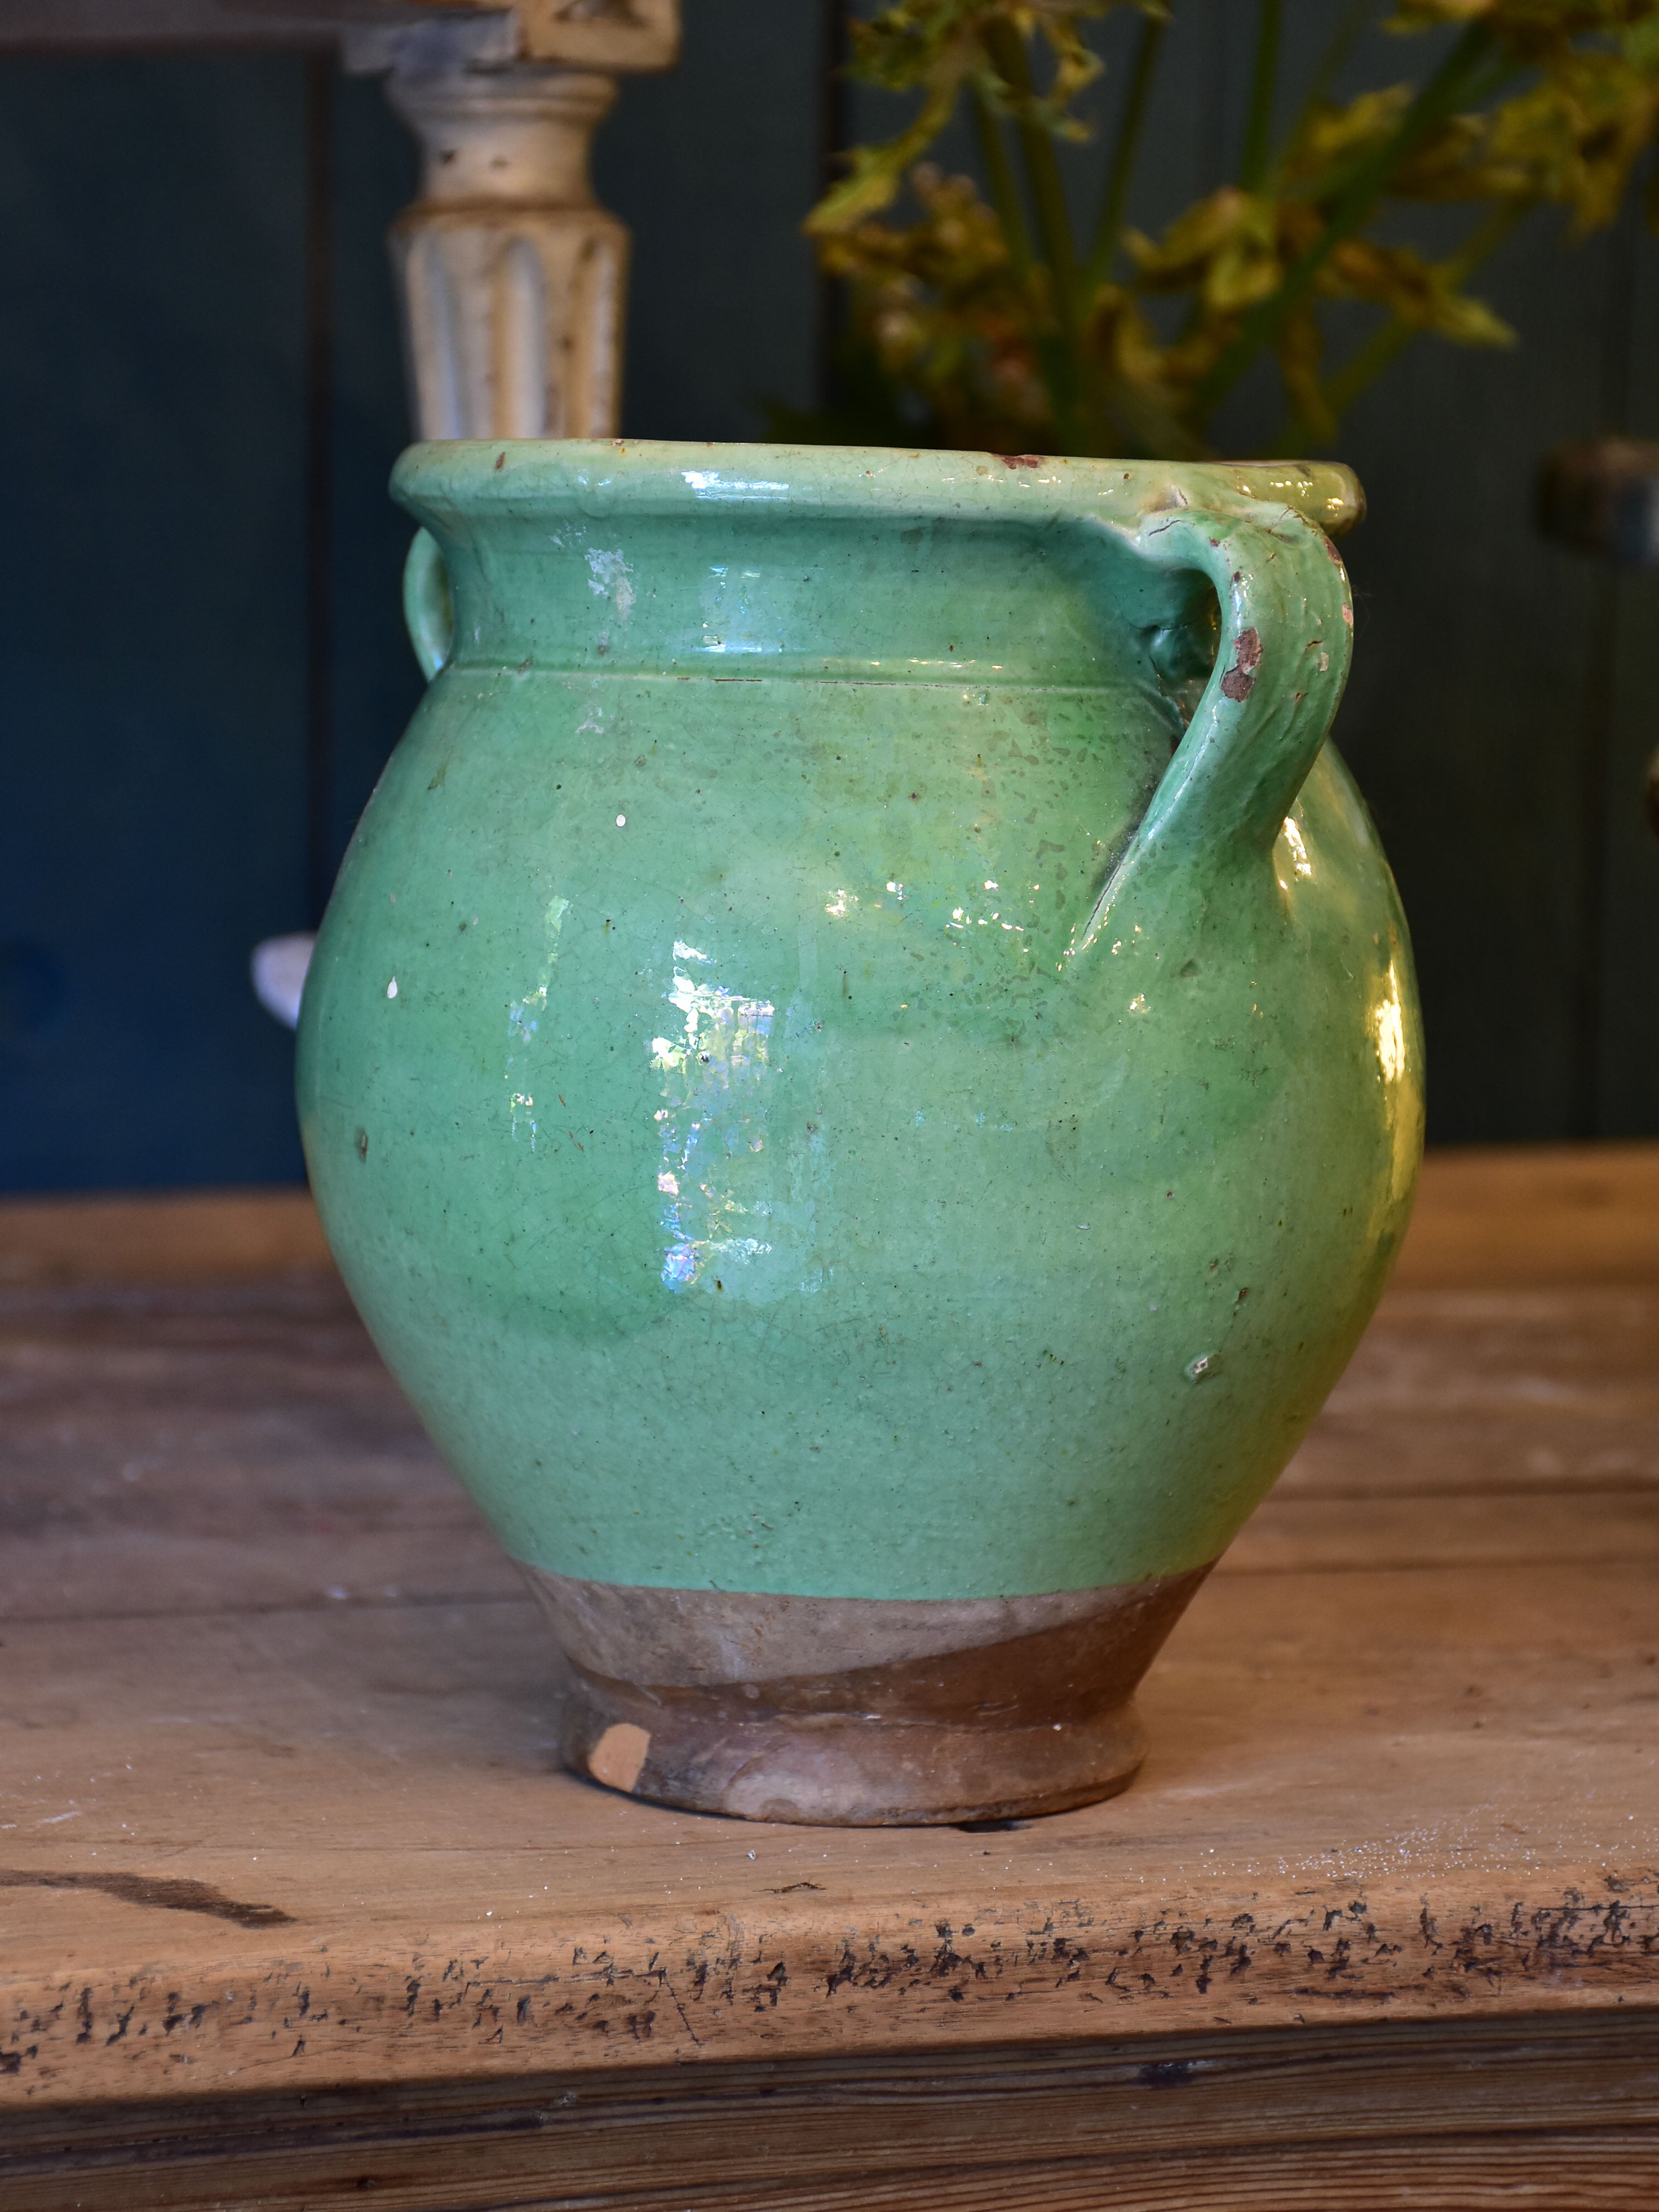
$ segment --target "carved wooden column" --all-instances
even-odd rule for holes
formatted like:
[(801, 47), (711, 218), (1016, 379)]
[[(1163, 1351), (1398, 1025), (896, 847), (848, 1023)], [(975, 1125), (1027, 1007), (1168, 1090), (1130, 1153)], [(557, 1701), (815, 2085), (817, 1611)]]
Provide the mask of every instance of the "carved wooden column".
[(595, 204), (587, 169), (592, 134), (615, 100), (618, 76), (668, 69), (678, 57), (679, 0), (0, 0), (0, 52), (143, 51), (148, 46), (316, 50), (337, 43), (349, 70), (386, 76), (392, 104), (421, 141), (422, 196), (395, 223), (391, 240), (404, 316), (414, 425), (422, 437), (605, 437), (617, 431), (628, 238), (624, 226)]
[(428, 10), (422, 20), (348, 24), (343, 43), (348, 69), (386, 75), (389, 101), (417, 137), (423, 157), (420, 197), (394, 223), (390, 240), (403, 310), (414, 425), (422, 437), (611, 437), (617, 428), (629, 235), (623, 223), (595, 204), (588, 171), (592, 135), (616, 99), (617, 74), (668, 67), (678, 49), (677, 0), (578, 0), (538, 7), (525, 3), (508, 10)]
[(587, 173), (590, 135), (616, 97), (612, 79), (549, 68), (484, 73), (456, 70), (428, 78), (394, 75), (386, 88), (392, 106), (421, 140), (423, 161), (422, 196), (395, 223), (390, 238), (405, 318), (413, 415), (419, 434), (429, 438), (605, 438), (615, 434), (618, 416), (621, 328), (629, 239), (623, 224), (594, 204)]
[[(611, 437), (617, 430), (629, 234), (595, 202), (588, 173), (592, 134), (616, 100), (618, 76), (668, 69), (678, 56), (679, 0), (0, 0), (0, 52), (141, 52), (149, 47), (317, 51), (337, 43), (348, 70), (386, 77), (389, 100), (421, 143), (421, 197), (394, 222), (390, 240), (404, 322), (412, 424), (420, 437)], [(266, 940), (253, 951), (254, 988), (270, 1012), (294, 1024), (313, 939), (301, 933)]]

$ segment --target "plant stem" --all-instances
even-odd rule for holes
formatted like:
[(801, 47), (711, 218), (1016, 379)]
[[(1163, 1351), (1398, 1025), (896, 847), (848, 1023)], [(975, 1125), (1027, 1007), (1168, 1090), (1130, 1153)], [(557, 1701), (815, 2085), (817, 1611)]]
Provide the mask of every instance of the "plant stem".
[(979, 87), (970, 87), (970, 106), (992, 202), (1002, 229), (1012, 265), (1021, 277), (1029, 273), (1031, 259), (1029, 234), (1000, 119)]
[[(1327, 386), (1327, 396), (1334, 414), (1340, 416), (1423, 331), (1424, 325), (1395, 315), (1352, 355)], [(1479, 226), (1462, 249), (1442, 265), (1454, 289), (1461, 289), (1475, 269), (1505, 239), (1525, 210), (1519, 204), (1498, 208)]]
[(1273, 112), (1277, 81), (1282, 15), (1282, 0), (1259, 0), (1256, 46), (1244, 141), (1238, 178), (1241, 187), (1250, 193), (1259, 191), (1268, 169), (1272, 143)]
[(1150, 101), (1167, 19), (1148, 15), (1142, 18), (1127, 94), (1118, 125), (1085, 278), (1085, 293), (1091, 295), (1109, 276)]
[(1077, 265), (1063, 182), (1051, 136), (1030, 117), (1035, 94), (1023, 41), (1012, 22), (993, 20), (982, 33), (988, 57), (1014, 97), (1015, 121), (1030, 193), (1039, 245), (1050, 273), (1056, 317), (1068, 337), (1076, 330)]
[(1203, 423), (1224, 398), (1305, 296), (1331, 252), (1364, 225), (1395, 171), (1435, 125), (1454, 112), (1492, 45), (1492, 33), (1483, 21), (1471, 23), (1414, 99), (1391, 136), (1358, 164), (1328, 209), (1325, 229), (1290, 268), (1279, 289), (1245, 314), (1233, 339), (1194, 393), (1193, 413)]
[(1299, 135), (1315, 109), (1324, 101), (1336, 76), (1376, 10), (1379, 0), (1350, 0), (1311, 79), (1291, 132), (1292, 140)]
[[(1325, 397), (1332, 416), (1339, 421), (1355, 401), (1425, 330), (1425, 325), (1395, 314), (1354, 351), (1325, 387)], [(1475, 230), (1460, 250), (1441, 265), (1455, 289), (1461, 289), (1477, 268), (1503, 241), (1529, 208), (1520, 202), (1497, 208)], [(1286, 425), (1277, 443), (1281, 453), (1288, 453), (1305, 443), (1303, 422), (1293, 421)]]

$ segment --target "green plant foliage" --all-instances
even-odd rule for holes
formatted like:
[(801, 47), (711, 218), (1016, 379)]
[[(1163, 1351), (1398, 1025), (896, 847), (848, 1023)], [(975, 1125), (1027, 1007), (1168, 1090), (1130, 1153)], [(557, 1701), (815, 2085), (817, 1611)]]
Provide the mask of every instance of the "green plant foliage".
[[(913, 118), (890, 141), (854, 149), (847, 173), (807, 219), (822, 264), (849, 292), (848, 404), (837, 417), (779, 424), (797, 434), (865, 437), (897, 424), (906, 442), (1181, 458), (1210, 453), (1216, 412), (1258, 359), (1275, 361), (1287, 404), (1281, 450), (1328, 443), (1345, 409), (1420, 333), (1468, 345), (1510, 345), (1516, 334), (1468, 287), (1479, 265), (1521, 218), (1544, 204), (1568, 210), (1577, 237), (1613, 221), (1659, 124), (1659, 0), (1403, 0), (1381, 27), (1402, 41), (1440, 32), (1420, 80), (1382, 86), (1339, 104), (1328, 89), (1377, 12), (1373, 0), (1351, 0), (1289, 125), (1276, 140), (1281, 0), (1259, 0), (1257, 49), (1237, 176), (1149, 237), (1122, 221), (1171, 0), (903, 0), (852, 28), (852, 73), (917, 101)], [(1076, 102), (1103, 67), (1085, 33), (1091, 22), (1127, 5), (1142, 17), (1092, 238), (1075, 235), (1063, 163), (1087, 131)], [(1437, 260), (1389, 236), (1406, 203), (1467, 204), (1474, 219), (1461, 246)], [(985, 182), (945, 174), (924, 157), (965, 102), (978, 134)], [(1375, 330), (1334, 363), (1328, 310), (1341, 301), (1376, 310)], [(907, 191), (913, 219), (892, 214)]]

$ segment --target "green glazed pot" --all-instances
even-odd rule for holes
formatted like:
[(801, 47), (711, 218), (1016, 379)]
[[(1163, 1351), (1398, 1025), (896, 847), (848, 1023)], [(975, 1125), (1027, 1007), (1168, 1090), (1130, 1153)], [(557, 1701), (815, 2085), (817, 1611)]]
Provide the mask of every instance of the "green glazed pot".
[(1352, 617), (1343, 566), (1321, 526), (1352, 520), (1358, 495), (1346, 471), (847, 450), (529, 442), (417, 446), (398, 463), (393, 492), (422, 524), (407, 578), (410, 629), (434, 683), (366, 811), (333, 894), (304, 995), (298, 1089), (311, 1180), (345, 1279), (394, 1374), (545, 1601), (570, 1668), (564, 1751), (580, 1770), (645, 1796), (762, 1818), (867, 1822), (995, 1817), (1084, 1802), (1122, 1784), (1142, 1754), (1130, 1693), (1176, 1615), (1300, 1441), (1370, 1315), (1407, 1221), (1420, 1149), (1422, 1048), (1405, 921), (1364, 805), (1325, 738), (1347, 670)]

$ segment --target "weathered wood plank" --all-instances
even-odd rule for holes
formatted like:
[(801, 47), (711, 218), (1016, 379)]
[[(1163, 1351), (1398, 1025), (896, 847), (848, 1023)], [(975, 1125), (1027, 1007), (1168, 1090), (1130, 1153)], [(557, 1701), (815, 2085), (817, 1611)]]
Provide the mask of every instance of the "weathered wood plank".
[(362, 2203), (366, 2179), (409, 2212), (483, 2212), (501, 2206), (866, 2203), (900, 2191), (919, 2206), (988, 2201), (992, 2191), (1031, 2204), (1249, 2203), (1224, 2191), (1235, 2161), (1261, 2190), (1277, 2173), (1291, 2203), (1445, 2203), (1448, 2186), (1534, 2191), (1551, 2173), (1614, 2187), (1651, 2168), (1659, 2121), (1659, 2014), (1612, 2013), (1558, 2021), (1527, 2036), (1512, 2022), (1318, 2028), (811, 2062), (792, 2067), (715, 2063), (471, 2084), (191, 2101), (167, 2107), (111, 2106), (26, 2112), (9, 2130), (0, 2209), (70, 2212), (119, 2186), (123, 2212), (337, 2212)]
[[(1659, 1275), (1654, 1231), (1659, 1218), (1659, 1146), (1644, 1142), (1537, 1146), (1462, 1147), (1431, 1153), (1424, 1164), (1416, 1216), (1396, 1276), (1397, 1287), (1513, 1286), (1524, 1282), (1652, 1283)], [(94, 1279), (155, 1282), (262, 1276), (288, 1269), (329, 1269), (331, 1265), (309, 1197), (303, 1190), (283, 1189), (0, 1199), (0, 1283)]]
[[(401, 2207), (869, 2204), (1218, 2206), (1648, 2203), (1659, 2188), (1659, 1152), (1434, 1167), (1397, 1288), (1302, 1455), (1178, 1630), (1142, 1696), (1154, 1748), (1134, 1788), (1109, 1804), (1008, 1830), (832, 1832), (696, 1819), (611, 1796), (556, 1769), (552, 1659), (518, 1583), (385, 1376), (326, 1268), (240, 1276), (236, 1241), (179, 1248), (161, 1286), (76, 1279), (96, 1237), (40, 1247), (0, 1298), (0, 2206), (336, 2206), (375, 2188)], [(1615, 1223), (1606, 1280), (1590, 1268), (1589, 1218)]]
[(1473, 1497), (1437, 1497), (1420, 1490), (1399, 1498), (1269, 1498), (1236, 1540), (1217, 1572), (1241, 1574), (1270, 1571), (1343, 1572), (1370, 1566), (1401, 1570), (1558, 1562), (1586, 1565), (1639, 1561), (1659, 1565), (1659, 1496), (1598, 1495), (1589, 1513), (1583, 1497), (1513, 1494), (1506, 1489)]
[(309, 1194), (300, 1189), (137, 1194), (123, 1197), (9, 1198), (0, 1203), (0, 1283), (32, 1284), (88, 1279), (146, 1282), (264, 1277), (289, 1270), (331, 1270), (332, 1264)]
[[(1178, 1632), (1144, 1697), (1154, 1749), (1141, 1780), (1118, 1801), (1009, 1832), (793, 1831), (688, 1817), (615, 1797), (553, 1770), (551, 1676), (527, 1607), (368, 1607), (154, 1621), (19, 1623), (5, 1637), (16, 1729), (0, 1861), (9, 2093), (58, 2098), (164, 2094), (205, 2086), (477, 2075), (643, 2061), (1125, 2033), (1654, 2002), (1659, 1996), (1659, 1778), (1650, 1748), (1659, 1639), (1650, 1571), (1551, 1568), (1218, 1579)], [(184, 1875), (207, 1886), (199, 1899), (146, 1893), (146, 1880)]]
[(1429, 1155), (1424, 1164), (1415, 1216), (1395, 1279), (1398, 1288), (1469, 1286), (1502, 1290), (1533, 1282), (1608, 1284), (1656, 1281), (1659, 1271), (1659, 1146), (1650, 1143), (1450, 1147)]
[[(8, 1434), (0, 1513), (0, 1620), (363, 1601), (512, 1598), (518, 1581), (379, 1363), (331, 1272), (271, 1281), (180, 1284), (160, 1292), (80, 1285), (0, 1295), (0, 1406)], [(1652, 1556), (1659, 1537), (1659, 1285), (1627, 1287), (1394, 1291), (1304, 1449), (1224, 1564), (1223, 1572)], [(1651, 1240), (1659, 1272), (1659, 1213)]]
[(4, 1471), (0, 1479), (0, 1619), (184, 1613), (270, 1607), (520, 1596), (521, 1583), (391, 1382), (331, 1270), (273, 1280), (180, 1284), (163, 1291), (81, 1285), (0, 1293), (0, 1419), (4, 1424)]

